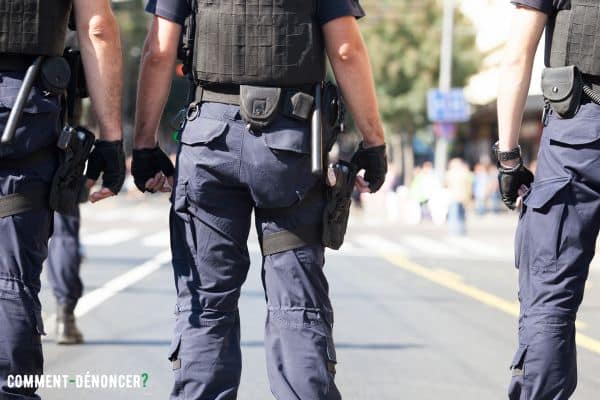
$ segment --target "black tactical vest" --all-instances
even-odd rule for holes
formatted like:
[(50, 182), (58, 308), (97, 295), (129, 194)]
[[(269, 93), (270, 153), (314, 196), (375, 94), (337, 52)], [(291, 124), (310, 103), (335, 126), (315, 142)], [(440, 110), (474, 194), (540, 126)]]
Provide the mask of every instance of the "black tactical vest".
[(63, 54), (65, 37), (67, 26), (73, 0), (0, 0), (0, 54), (44, 55), (49, 56), (59, 56)]
[(289, 87), (316, 83), (325, 79), (325, 53), (321, 28), (316, 19), (317, 1), (323, 0), (196, 0), (195, 13), (195, 46), (193, 66), (195, 79), (202, 85), (219, 84), (237, 84), (261, 86)]
[(546, 60), (546, 65), (550, 67), (561, 67), (575, 65), (582, 73), (600, 77), (600, 0), (571, 0), (571, 9), (559, 11), (549, 24), (547, 33)]

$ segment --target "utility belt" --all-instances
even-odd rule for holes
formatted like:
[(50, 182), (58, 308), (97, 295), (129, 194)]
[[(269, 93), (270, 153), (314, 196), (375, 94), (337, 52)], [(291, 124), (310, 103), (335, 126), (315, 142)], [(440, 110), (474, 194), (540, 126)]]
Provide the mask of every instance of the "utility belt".
[(229, 85), (218, 85), (205, 87), (197, 86), (195, 99), (197, 103), (208, 102), (213, 102), (240, 106), (240, 112), (243, 119), (249, 124), (251, 129), (258, 130), (268, 127), (279, 114), (291, 118), (306, 121), (310, 119), (315, 105), (314, 89), (309, 86), (302, 88), (287, 88)]
[(196, 88), (195, 101), (190, 110), (198, 113), (198, 106), (205, 102), (214, 102), (239, 106), (242, 119), (246, 122), (251, 130), (258, 131), (266, 128), (280, 115), (302, 121), (311, 121), (311, 132), (312, 172), (320, 178), (311, 191), (295, 206), (279, 209), (260, 209), (255, 212), (264, 217), (279, 217), (293, 213), (300, 207), (317, 199), (324, 202), (324, 206), (321, 224), (301, 225), (289, 230), (284, 230), (261, 238), (261, 248), (265, 256), (309, 245), (320, 244), (333, 249), (339, 249), (343, 242), (348, 223), (351, 199), (356, 173), (356, 167), (349, 163), (342, 161), (329, 165), (323, 175), (323, 167), (327, 165), (327, 155), (333, 146), (339, 133), (343, 132), (344, 109), (340, 92), (335, 84), (328, 82), (321, 84), (297, 88), (283, 88), (229, 85), (214, 85)]
[[(72, 58), (54, 57), (48, 58), (36, 57), (31, 64), (25, 67), (27, 71), (2, 135), (2, 144), (10, 143), (19, 124), (23, 109), (34, 85), (61, 97), (63, 101), (63, 119), (65, 123), (56, 144), (39, 150), (19, 159), (0, 159), (0, 168), (13, 170), (33, 166), (52, 157), (58, 157), (58, 165), (50, 186), (46, 184), (27, 185), (18, 193), (0, 197), (0, 218), (35, 210), (50, 209), (68, 215), (75, 214), (84, 189), (84, 173), (85, 164), (95, 141), (94, 135), (83, 127), (72, 128), (69, 111), (71, 99), (75, 97), (77, 93), (72, 93), (69, 87), (77, 88), (78, 84), (72, 79), (79, 74), (72, 74), (72, 62), (81, 62), (71, 54)], [(19, 64), (32, 59), (22, 56), (6, 56), (2, 55), (0, 62), (0, 70), (20, 71)]]
[(546, 103), (544, 111), (543, 121), (546, 123), (546, 118), (549, 110), (551, 109), (561, 118), (566, 119), (573, 118), (577, 113), (581, 105), (588, 100), (600, 105), (600, 77), (583, 74), (578, 70), (576, 66), (569, 66), (567, 67), (561, 67), (545, 68), (542, 75), (542, 90)]

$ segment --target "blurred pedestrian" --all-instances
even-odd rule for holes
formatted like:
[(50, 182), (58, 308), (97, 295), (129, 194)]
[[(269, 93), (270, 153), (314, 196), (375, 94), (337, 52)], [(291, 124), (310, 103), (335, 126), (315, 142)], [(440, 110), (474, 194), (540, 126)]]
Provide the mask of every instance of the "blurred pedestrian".
[(448, 188), (450, 201), (448, 212), (448, 225), (450, 233), (458, 235), (462, 235), (466, 234), (466, 208), (472, 198), (473, 176), (468, 166), (462, 159), (455, 158), (450, 160), (448, 170), (446, 174), (446, 187)]
[[(485, 165), (481, 163), (477, 163), (474, 168), (473, 190), (473, 194), (475, 205), (475, 210), (476, 214), (482, 216), (488, 211), (488, 202), (490, 194), (490, 176)], [(494, 175), (494, 180), (497, 180)]]

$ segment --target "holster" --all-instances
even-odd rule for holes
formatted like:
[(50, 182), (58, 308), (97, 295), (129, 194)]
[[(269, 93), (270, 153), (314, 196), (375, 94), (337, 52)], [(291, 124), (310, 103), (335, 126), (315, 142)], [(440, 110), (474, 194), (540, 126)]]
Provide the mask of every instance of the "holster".
[(61, 133), (57, 146), (59, 150), (59, 164), (56, 172), (53, 178), (50, 190), (49, 203), (51, 209), (65, 215), (73, 215), (76, 213), (85, 180), (84, 173), (85, 164), (88, 158), (95, 141), (95, 136), (88, 130), (82, 127), (72, 128), (67, 124)]
[(324, 85), (322, 94), (323, 130), (323, 143), (326, 154), (331, 150), (336, 141), (339, 134), (343, 131), (343, 127), (345, 115), (345, 107), (338, 86), (331, 82), (326, 82)]
[(340, 160), (328, 168), (326, 180), (325, 205), (323, 217), (322, 242), (324, 246), (337, 250), (342, 246), (347, 229), (349, 218), (351, 203), (351, 196), (354, 189), (354, 184), (357, 172), (357, 168), (354, 164)]
[(542, 74), (542, 90), (544, 97), (554, 112), (564, 119), (572, 118), (576, 115), (580, 107), (582, 100), (583, 87), (584, 83), (581, 74), (575, 66), (563, 67), (545, 68)]

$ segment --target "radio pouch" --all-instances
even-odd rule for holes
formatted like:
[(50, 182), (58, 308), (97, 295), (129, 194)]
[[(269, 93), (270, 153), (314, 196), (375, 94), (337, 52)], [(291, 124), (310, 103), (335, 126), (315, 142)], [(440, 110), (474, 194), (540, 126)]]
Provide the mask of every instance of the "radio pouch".
[(577, 113), (581, 104), (583, 88), (583, 81), (580, 73), (575, 66), (563, 67), (545, 68), (542, 75), (542, 91), (545, 98), (551, 107), (561, 118), (566, 119), (574, 117)]
[(253, 130), (259, 131), (271, 125), (277, 116), (282, 95), (282, 89), (273, 87), (264, 87), (240, 85), (240, 113), (242, 118), (250, 127)]

